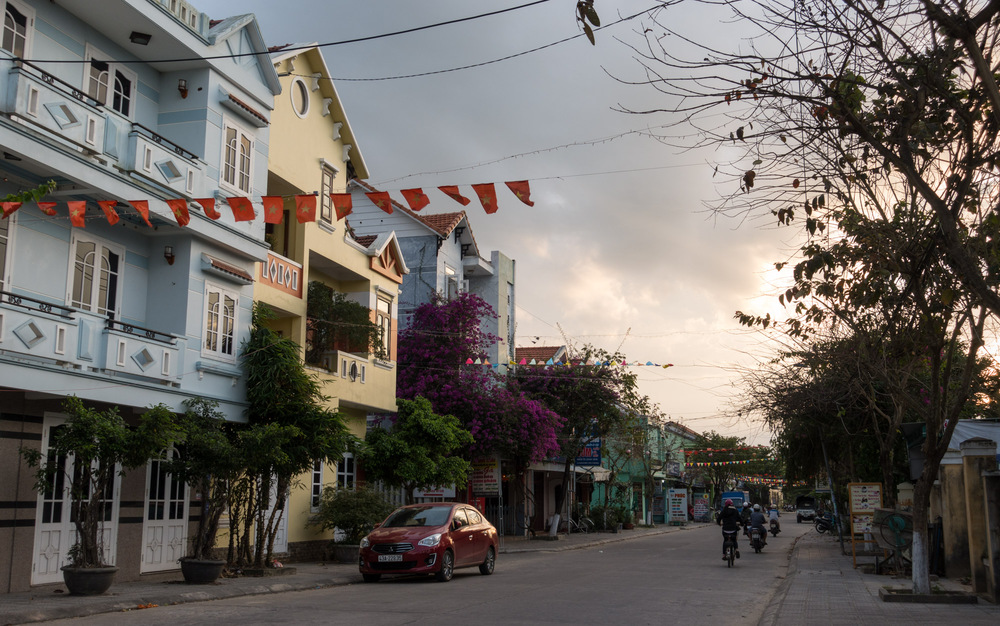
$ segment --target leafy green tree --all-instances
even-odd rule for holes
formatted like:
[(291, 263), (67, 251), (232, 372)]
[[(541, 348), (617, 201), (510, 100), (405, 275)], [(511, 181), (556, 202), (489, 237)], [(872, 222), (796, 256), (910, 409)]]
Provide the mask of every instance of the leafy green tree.
[(398, 410), (391, 428), (374, 428), (367, 433), (361, 457), (368, 479), (381, 482), (388, 486), (403, 488), (408, 503), (412, 502), (414, 489), (431, 488), (454, 484), (459, 488), (466, 486), (471, 464), (460, 455), (473, 441), (472, 436), (454, 416), (434, 414), (430, 401), (420, 396), (413, 400), (397, 399)]
[(251, 332), (241, 351), (247, 384), (249, 428), (241, 430), (239, 446), (248, 470), (233, 489), (230, 509), (231, 528), (240, 528), (241, 534), (230, 538), (230, 562), (262, 567), (271, 561), (274, 540), (284, 511), (283, 506), (296, 476), (310, 470), (316, 461), (337, 462), (355, 439), (347, 432), (342, 416), (328, 407), (316, 377), (305, 370), (298, 344), (277, 334), (266, 325), (273, 315), (267, 306), (257, 303), (254, 307)]
[(356, 302), (349, 300), (346, 295), (318, 281), (310, 281), (308, 287), (307, 304), (308, 334), (305, 357), (306, 362), (312, 364), (322, 364), (324, 354), (333, 350), (343, 350), (348, 352), (365, 353), (371, 352), (381, 357), (385, 357), (381, 334), (377, 325), (372, 321), (370, 309)]
[[(142, 466), (183, 437), (173, 413), (165, 405), (156, 405), (141, 415), (136, 426), (131, 428), (120, 415), (116, 406), (100, 410), (87, 406), (76, 396), (64, 400), (63, 409), (69, 417), (61, 427), (53, 430), (47, 457), (43, 458), (40, 450), (21, 449), (21, 453), (31, 467), (36, 467), (36, 490), (45, 491), (60, 489), (65, 480), (69, 484), (70, 516), (76, 531), (76, 544), (70, 548), (72, 566), (89, 568), (106, 566), (101, 531), (112, 499), (115, 476)], [(68, 465), (72, 456), (72, 468)]]
[(394, 507), (380, 491), (358, 484), (354, 489), (326, 487), (321, 496), (318, 513), (315, 522), (324, 530), (336, 530), (343, 533), (342, 543), (355, 545), (393, 511)]

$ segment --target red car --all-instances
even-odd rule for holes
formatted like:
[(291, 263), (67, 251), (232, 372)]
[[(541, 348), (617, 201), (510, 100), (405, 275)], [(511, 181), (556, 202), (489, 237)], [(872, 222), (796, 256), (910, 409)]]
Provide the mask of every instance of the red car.
[(398, 509), (360, 542), (359, 568), (365, 582), (377, 582), (383, 574), (434, 574), (439, 581), (446, 582), (452, 578), (455, 569), (478, 566), (481, 574), (490, 575), (494, 571), (499, 542), (496, 528), (473, 506), (461, 503), (428, 503), (404, 506)]

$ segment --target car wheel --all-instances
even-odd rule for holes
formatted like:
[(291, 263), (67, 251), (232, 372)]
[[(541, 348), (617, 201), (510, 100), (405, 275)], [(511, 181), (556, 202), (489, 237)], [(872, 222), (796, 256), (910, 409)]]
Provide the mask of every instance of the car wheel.
[(446, 550), (443, 554), (441, 560), (441, 566), (439, 570), (436, 574), (436, 579), (440, 582), (447, 582), (452, 579), (454, 571), (454, 555), (450, 550)]
[(379, 581), (382, 575), (378, 574), (374, 574), (364, 573), (362, 574), (364, 582), (369, 583), (374, 583)]
[(494, 548), (490, 546), (485, 560), (479, 567), (479, 571), (484, 575), (491, 575), (495, 568), (496, 554)]
[(802, 520), (801, 516), (797, 516), (797, 523), (801, 523), (802, 521)]

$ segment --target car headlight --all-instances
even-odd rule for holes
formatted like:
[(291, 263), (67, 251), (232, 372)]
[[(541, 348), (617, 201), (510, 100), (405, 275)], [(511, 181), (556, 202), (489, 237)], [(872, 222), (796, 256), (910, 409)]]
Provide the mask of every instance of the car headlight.
[(365, 549), (363, 548), (367, 548), (371, 545), (367, 536), (363, 537), (360, 541), (360, 548)]
[(440, 543), (442, 535), (441, 533), (437, 533), (424, 538), (419, 541), (417, 545), (428, 547), (432, 547), (436, 546)]

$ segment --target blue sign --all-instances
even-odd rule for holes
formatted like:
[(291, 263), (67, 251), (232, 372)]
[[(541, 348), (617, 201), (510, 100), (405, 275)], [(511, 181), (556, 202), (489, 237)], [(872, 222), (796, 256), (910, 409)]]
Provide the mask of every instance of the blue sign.
[(601, 462), (601, 441), (598, 437), (586, 443), (574, 462), (578, 466), (599, 466)]

